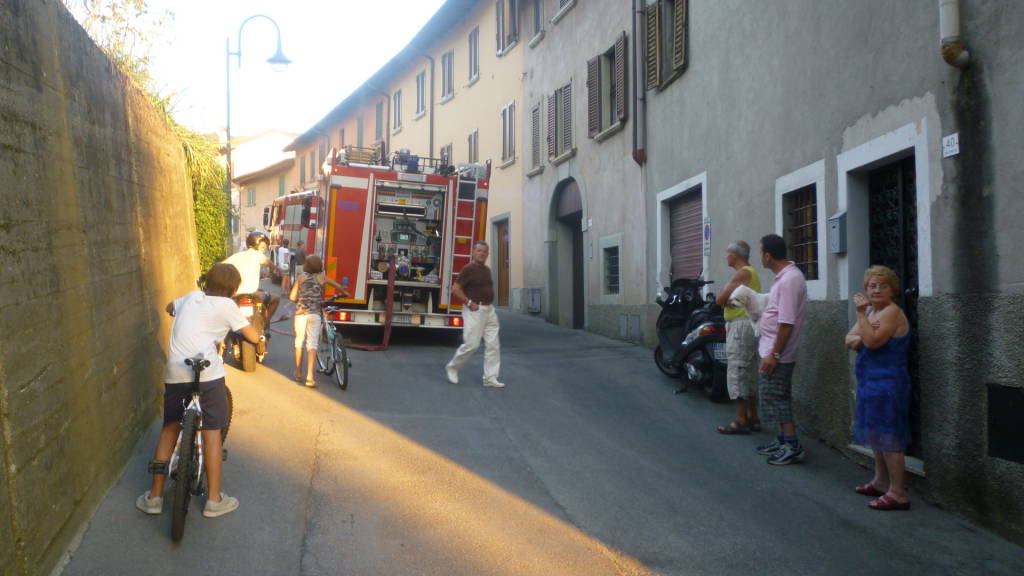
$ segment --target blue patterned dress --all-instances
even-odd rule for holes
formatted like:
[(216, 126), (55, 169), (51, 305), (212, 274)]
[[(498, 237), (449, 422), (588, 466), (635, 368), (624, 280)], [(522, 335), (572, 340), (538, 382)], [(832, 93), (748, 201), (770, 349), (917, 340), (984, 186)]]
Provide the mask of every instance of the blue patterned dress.
[(857, 352), (855, 371), (857, 380), (856, 405), (853, 439), (855, 443), (883, 452), (904, 452), (911, 441), (909, 421), (909, 405), (911, 393), (911, 381), (907, 365), (907, 352), (910, 341), (910, 329), (903, 336), (890, 338), (882, 347), (872, 350), (862, 345)]

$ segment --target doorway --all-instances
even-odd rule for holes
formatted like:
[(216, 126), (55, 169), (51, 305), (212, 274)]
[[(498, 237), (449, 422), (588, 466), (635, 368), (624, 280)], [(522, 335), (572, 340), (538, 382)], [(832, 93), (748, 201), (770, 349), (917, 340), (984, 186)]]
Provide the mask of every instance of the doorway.
[(495, 295), (495, 305), (502, 307), (507, 307), (509, 300), (509, 272), (510, 268), (509, 255), (510, 242), (509, 237), (509, 222), (506, 218), (495, 223), (494, 228), (495, 257), (494, 262), (497, 274), (497, 291)]
[(582, 329), (585, 325), (584, 248), (582, 199), (579, 188), (575, 180), (569, 179), (559, 185), (553, 198), (554, 226), (553, 267), (549, 274), (553, 304), (552, 308), (553, 320), (561, 325), (570, 326), (575, 329)]

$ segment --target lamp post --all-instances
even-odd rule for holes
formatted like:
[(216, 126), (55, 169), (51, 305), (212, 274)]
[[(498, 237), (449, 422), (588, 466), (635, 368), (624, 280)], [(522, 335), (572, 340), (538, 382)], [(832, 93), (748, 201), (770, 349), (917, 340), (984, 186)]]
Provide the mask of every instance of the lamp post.
[[(249, 17), (242, 22), (239, 28), (236, 51), (230, 51), (230, 37), (226, 38), (226, 170), (226, 191), (229, 207), (233, 206), (231, 200), (233, 174), (231, 134), (231, 102), (230, 79), (230, 61), (232, 55), (238, 58), (237, 66), (241, 68), (241, 46), (242, 30), (247, 23), (256, 18), (263, 18), (273, 23), (277, 36), (277, 46), (275, 54), (266, 61), (276, 70), (283, 70), (291, 61), (284, 56), (281, 47), (281, 36), (279, 27), (273, 19), (266, 15), (258, 14)], [(242, 209), (242, 201), (240, 193), (238, 204), (238, 232), (241, 237), (242, 231), (241, 213)]]

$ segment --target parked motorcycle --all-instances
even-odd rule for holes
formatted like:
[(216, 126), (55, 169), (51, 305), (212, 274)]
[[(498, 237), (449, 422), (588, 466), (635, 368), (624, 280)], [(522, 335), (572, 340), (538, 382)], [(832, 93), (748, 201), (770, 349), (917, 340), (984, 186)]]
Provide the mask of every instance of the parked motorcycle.
[(686, 391), (690, 383), (698, 386), (714, 401), (720, 400), (727, 396), (725, 377), (725, 327), (722, 309), (714, 303), (713, 294), (706, 300), (700, 295), (701, 288), (714, 282), (697, 279), (678, 279), (665, 289), (666, 299), (659, 298), (655, 301), (662, 307), (656, 325), (659, 344), (654, 351), (655, 363), (662, 372), (671, 377), (683, 379), (677, 393)]

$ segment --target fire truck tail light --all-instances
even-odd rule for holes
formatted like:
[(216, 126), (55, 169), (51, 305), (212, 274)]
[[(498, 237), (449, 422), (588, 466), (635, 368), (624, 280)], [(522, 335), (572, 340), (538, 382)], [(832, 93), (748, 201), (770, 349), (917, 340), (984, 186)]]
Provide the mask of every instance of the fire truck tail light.
[(351, 312), (345, 311), (336, 311), (330, 313), (331, 320), (345, 322), (349, 322), (353, 320)]
[(453, 327), (462, 327), (463, 323), (461, 317), (449, 317), (447, 322), (448, 326)]

